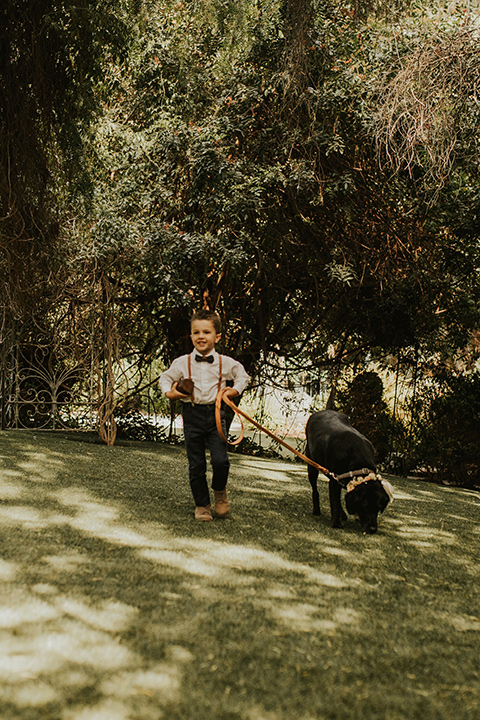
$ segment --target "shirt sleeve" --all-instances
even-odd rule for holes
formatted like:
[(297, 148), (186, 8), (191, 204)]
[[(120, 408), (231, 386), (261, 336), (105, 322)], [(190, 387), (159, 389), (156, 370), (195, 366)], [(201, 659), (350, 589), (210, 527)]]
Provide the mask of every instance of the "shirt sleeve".
[(240, 395), (243, 392), (247, 386), (250, 380), (250, 377), (245, 370), (242, 364), (237, 361), (232, 360), (232, 366), (230, 370), (231, 379), (233, 380), (233, 388), (237, 390)]
[(170, 390), (175, 382), (178, 382), (184, 375), (183, 364), (184, 366), (183, 357), (181, 357), (174, 360), (169, 368), (160, 375), (159, 384), (160, 389), (164, 394)]

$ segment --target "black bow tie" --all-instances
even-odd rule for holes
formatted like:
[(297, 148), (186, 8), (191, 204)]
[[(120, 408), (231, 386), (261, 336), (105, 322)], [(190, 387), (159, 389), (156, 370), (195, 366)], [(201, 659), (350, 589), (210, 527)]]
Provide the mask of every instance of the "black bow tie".
[(213, 355), (206, 356), (197, 355), (196, 354), (195, 359), (197, 362), (207, 362), (211, 364), (214, 362), (214, 358)]

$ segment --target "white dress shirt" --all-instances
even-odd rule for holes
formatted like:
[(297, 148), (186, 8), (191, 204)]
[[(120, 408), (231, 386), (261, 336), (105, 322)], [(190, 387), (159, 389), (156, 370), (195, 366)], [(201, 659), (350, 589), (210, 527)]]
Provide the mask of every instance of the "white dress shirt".
[[(195, 356), (200, 354), (195, 350), (190, 354), (191, 364), (191, 376), (188, 371), (188, 361), (189, 355), (183, 355), (174, 360), (170, 367), (161, 374), (159, 382), (160, 388), (164, 394), (170, 390), (174, 383), (184, 378), (192, 377), (194, 384), (193, 402), (197, 404), (214, 404), (219, 387), (219, 354), (214, 350), (208, 355), (214, 358), (213, 363), (195, 361)], [(227, 380), (233, 380), (233, 386), (241, 395), (250, 379), (242, 364), (228, 356), (222, 354), (222, 377), (220, 387), (225, 387)], [(186, 396), (182, 401), (191, 402), (190, 396)]]

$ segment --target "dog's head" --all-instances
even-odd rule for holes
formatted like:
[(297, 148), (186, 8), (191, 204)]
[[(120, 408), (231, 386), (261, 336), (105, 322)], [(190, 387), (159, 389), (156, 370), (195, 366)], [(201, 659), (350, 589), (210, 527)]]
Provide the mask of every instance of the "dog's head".
[(359, 521), (361, 528), (366, 534), (374, 534), (377, 530), (377, 521), (378, 513), (383, 512), (391, 500), (391, 497), (384, 487), (383, 482), (377, 479), (373, 479), (357, 484), (345, 494), (345, 504), (348, 513), (357, 517)]

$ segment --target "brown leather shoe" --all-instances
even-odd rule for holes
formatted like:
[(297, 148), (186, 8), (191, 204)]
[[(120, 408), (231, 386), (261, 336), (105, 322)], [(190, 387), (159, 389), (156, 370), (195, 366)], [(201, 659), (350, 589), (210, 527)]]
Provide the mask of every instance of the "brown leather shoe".
[(215, 503), (214, 507), (216, 515), (221, 518), (226, 516), (230, 509), (229, 502), (228, 502), (226, 490), (220, 491), (214, 491)]
[(212, 521), (213, 519), (211, 511), (211, 505), (204, 506), (206, 507), (200, 506), (195, 507), (195, 520), (202, 521)]

